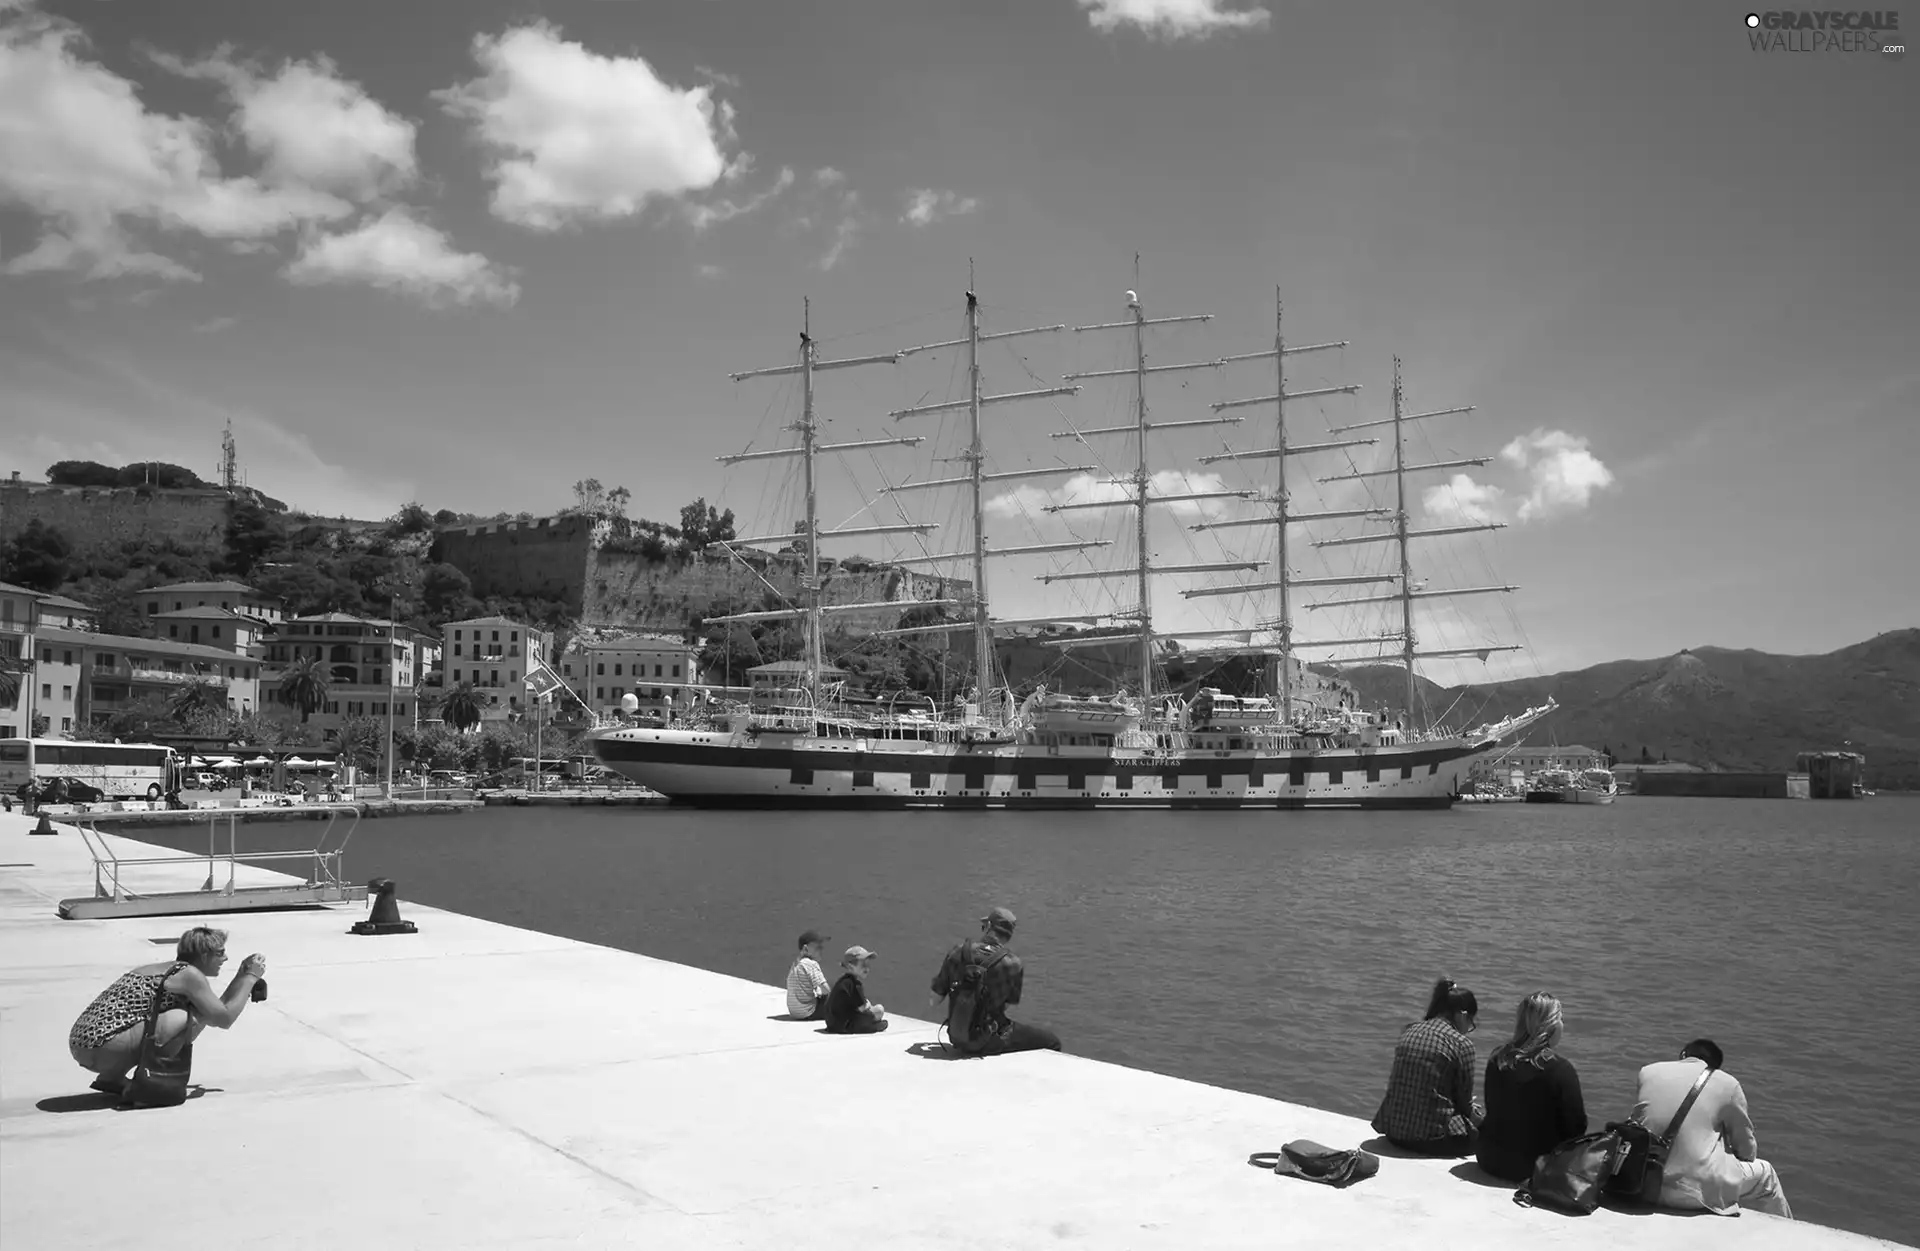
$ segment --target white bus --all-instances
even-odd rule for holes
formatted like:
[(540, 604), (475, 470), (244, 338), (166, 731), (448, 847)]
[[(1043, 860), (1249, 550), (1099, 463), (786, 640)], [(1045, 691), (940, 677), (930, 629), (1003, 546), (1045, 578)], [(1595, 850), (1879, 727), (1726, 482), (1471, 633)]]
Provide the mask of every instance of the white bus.
[(111, 799), (157, 799), (177, 786), (180, 764), (174, 748), (153, 744), (116, 744), (48, 739), (0, 738), (0, 788), (13, 795), (26, 781), (38, 781), (43, 790), (59, 777), (96, 789)]

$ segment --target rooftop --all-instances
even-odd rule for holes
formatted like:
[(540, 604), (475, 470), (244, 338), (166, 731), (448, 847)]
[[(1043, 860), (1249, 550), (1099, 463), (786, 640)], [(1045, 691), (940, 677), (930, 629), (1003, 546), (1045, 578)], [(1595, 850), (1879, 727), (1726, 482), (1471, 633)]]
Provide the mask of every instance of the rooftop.
[(39, 605), (42, 610), (50, 607), (73, 611), (75, 610), (91, 614), (97, 611), (94, 607), (74, 599), (58, 595), (48, 594), (40, 596)]
[[(171, 1251), (205, 1244), (209, 1218), (233, 1221), (259, 1244), (293, 1247), (644, 1247), (654, 1251), (871, 1245), (890, 1248), (1059, 1247), (1143, 1251), (1294, 1246), (1350, 1251), (1417, 1245), (1499, 1251), (1633, 1247), (1640, 1251), (1886, 1251), (1887, 1242), (1748, 1212), (1737, 1219), (1601, 1210), (1584, 1219), (1512, 1204), (1510, 1187), (1458, 1176), (1459, 1162), (1385, 1157), (1377, 1176), (1340, 1191), (1248, 1168), (1247, 1155), (1302, 1137), (1343, 1148), (1373, 1137), (1359, 1119), (1068, 1055), (1041, 1053), (945, 1064), (932, 1025), (897, 1015), (885, 1034), (842, 1038), (785, 1018), (782, 989), (412, 904), (400, 882), (402, 915), (420, 926), (416, 935), (364, 938), (345, 932), (358, 907), (212, 917), (236, 952), (265, 952), (271, 997), (197, 1042), (192, 1073), (205, 1092), (178, 1108), (116, 1114), (65, 1049), (68, 1027), (97, 991), (130, 967), (168, 957), (168, 944), (194, 917), (60, 922), (56, 901), (91, 892), (92, 864), (74, 831), (34, 838), (26, 816), (0, 813), (0, 1061), (0, 1246), (77, 1246), (93, 1251)], [(177, 1161), (215, 1161), (199, 1219), (87, 1219), (108, 1199), (119, 1214), (183, 1210)], [(137, 890), (195, 890), (207, 876), (206, 858), (181, 856), (126, 880)], [(240, 867), (237, 885), (285, 881), (259, 868)], [(122, 857), (156, 850), (108, 836)], [(379, 871), (364, 853), (351, 877)]]
[(265, 594), (249, 586), (233, 581), (218, 581), (184, 582), (147, 588), (136, 593), (143, 596), (169, 592), (188, 593), (209, 593), (220, 592), (247, 595), (263, 601), (278, 603), (277, 597)]
[(70, 630), (48, 627), (39, 630), (36, 637), (40, 643), (61, 643), (99, 650), (108, 650), (202, 659), (228, 664), (238, 661), (251, 663), (248, 658), (217, 648), (168, 640)]
[(258, 625), (258, 619), (250, 615), (211, 605), (202, 605), (184, 609), (152, 614), (151, 620), (180, 620), (191, 619), (204, 620), (209, 619), (242, 621), (250, 625)]

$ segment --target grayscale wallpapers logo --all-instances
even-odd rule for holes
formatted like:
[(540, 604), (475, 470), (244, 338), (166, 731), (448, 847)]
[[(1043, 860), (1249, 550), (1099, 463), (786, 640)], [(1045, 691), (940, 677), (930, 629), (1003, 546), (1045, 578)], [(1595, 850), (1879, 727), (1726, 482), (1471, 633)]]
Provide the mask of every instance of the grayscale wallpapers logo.
[(1902, 59), (1907, 51), (1900, 29), (1899, 11), (1795, 11), (1750, 12), (1745, 19), (1751, 49), (1757, 52), (1834, 53), (1861, 53), (1892, 59)]

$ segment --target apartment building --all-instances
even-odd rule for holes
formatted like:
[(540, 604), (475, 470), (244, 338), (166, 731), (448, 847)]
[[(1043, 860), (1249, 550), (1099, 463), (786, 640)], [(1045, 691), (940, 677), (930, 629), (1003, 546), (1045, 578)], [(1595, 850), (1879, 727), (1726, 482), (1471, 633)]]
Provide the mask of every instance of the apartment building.
[(95, 609), (81, 602), (60, 595), (43, 595), (38, 603), (37, 620), (39, 626), (74, 630), (91, 631), (97, 629), (97, 613)]
[(671, 703), (683, 707), (690, 703), (690, 692), (683, 688), (694, 681), (700, 646), (667, 636), (639, 636), (586, 642), (579, 649), (572, 649), (556, 668), (563, 681), (600, 716), (610, 715), (620, 704), (622, 696), (631, 692), (639, 699), (642, 713), (661, 714)]
[(19, 691), (12, 700), (0, 704), (0, 737), (24, 736), (28, 732), (34, 711), (33, 663), (37, 608), (42, 593), (0, 581), (0, 665), (15, 670), (19, 679)]
[(164, 612), (178, 612), (197, 607), (218, 607), (255, 618), (270, 628), (288, 619), (284, 601), (235, 581), (179, 582), (138, 592), (137, 601), (147, 616), (154, 617)]
[(388, 620), (361, 618), (337, 612), (284, 619), (265, 641), (270, 699), (278, 699), (279, 682), (289, 664), (313, 656), (325, 664), (330, 685), (327, 698), (308, 720), (330, 737), (349, 718), (363, 716), (417, 718), (414, 689), (438, 658), (440, 647), (428, 635)]
[(441, 632), (442, 693), (469, 681), (484, 698), (482, 721), (502, 721), (531, 708), (525, 682), (529, 665), (552, 654), (553, 632), (497, 615), (445, 623)]
[(31, 676), (34, 683), (34, 712), (48, 718), (48, 733), (58, 738), (69, 734), (77, 727), (101, 721), (150, 694), (169, 695), (190, 682), (213, 682), (224, 687), (230, 712), (244, 714), (260, 707), (260, 663), (254, 659), (213, 648), (169, 641), (44, 627), (36, 631), (37, 663)]
[(272, 631), (257, 618), (234, 610), (211, 606), (196, 606), (191, 608), (154, 614), (149, 617), (159, 636), (169, 640), (207, 646), (260, 659), (266, 657), (266, 638)]
[(1594, 748), (1578, 745), (1559, 747), (1530, 747), (1524, 745), (1496, 758), (1502, 767), (1531, 773), (1546, 768), (1563, 768), (1577, 771), (1586, 769), (1607, 767), (1605, 756)]

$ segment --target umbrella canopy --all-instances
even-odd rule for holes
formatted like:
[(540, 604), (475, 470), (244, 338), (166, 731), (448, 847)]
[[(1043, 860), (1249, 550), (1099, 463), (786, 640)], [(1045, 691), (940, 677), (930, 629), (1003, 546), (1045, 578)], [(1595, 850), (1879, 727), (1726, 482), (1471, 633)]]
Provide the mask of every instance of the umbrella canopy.
[(310, 768), (317, 767), (320, 762), (303, 758), (296, 755), (285, 758), (283, 762), (288, 768)]
[(198, 766), (210, 768), (219, 768), (230, 767), (238, 763), (235, 758), (228, 756), (215, 755), (193, 757)]
[(263, 756), (257, 756), (242, 763), (246, 767), (263, 767), (270, 766), (275, 762), (271, 759)]

